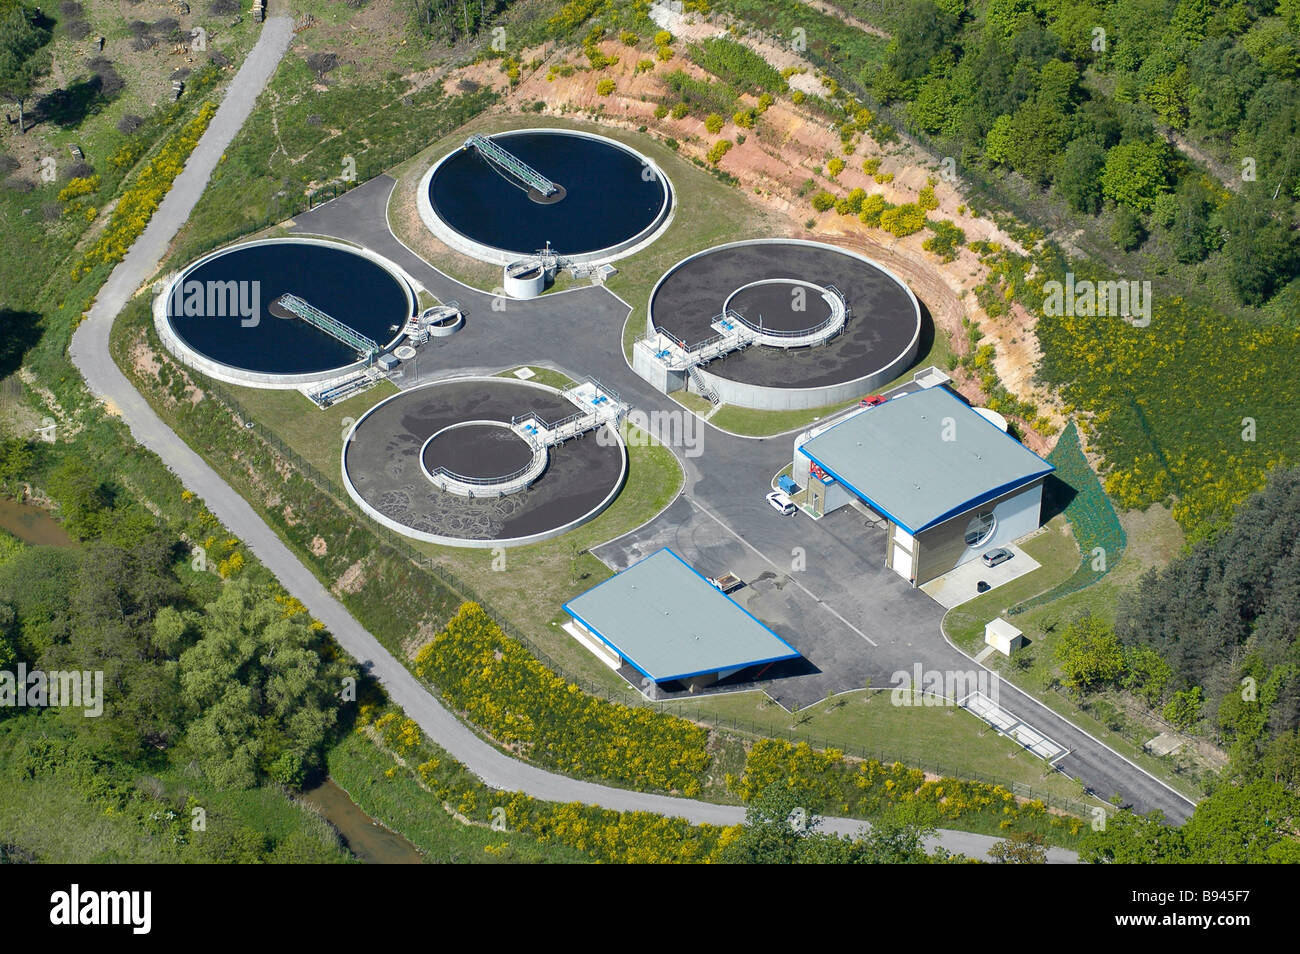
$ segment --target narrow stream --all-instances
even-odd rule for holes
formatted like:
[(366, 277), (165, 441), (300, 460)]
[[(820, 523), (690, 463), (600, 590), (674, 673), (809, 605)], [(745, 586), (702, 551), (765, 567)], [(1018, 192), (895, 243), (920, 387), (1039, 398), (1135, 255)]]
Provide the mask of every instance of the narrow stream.
[[(345, 791), (328, 777), (321, 785), (303, 793), (303, 798), (318, 810), (340, 833), (353, 855), (363, 862), (381, 864), (421, 864), (424, 859), (414, 846), (403, 837), (377, 824), (354, 803)], [(0, 528), (29, 544), (63, 547), (72, 547), (77, 545), (56, 520), (40, 508), (0, 497)]]
[(356, 805), (344, 790), (330, 778), (317, 787), (303, 792), (303, 799), (314, 807), (339, 831), (350, 851), (362, 862), (373, 864), (421, 864), (424, 860), (415, 847), (403, 837), (377, 824)]

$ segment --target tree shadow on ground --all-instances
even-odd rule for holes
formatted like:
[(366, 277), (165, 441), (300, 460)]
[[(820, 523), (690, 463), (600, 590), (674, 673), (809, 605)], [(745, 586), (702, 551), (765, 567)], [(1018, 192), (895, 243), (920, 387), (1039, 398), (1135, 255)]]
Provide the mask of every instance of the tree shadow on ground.
[(82, 78), (66, 87), (54, 90), (39, 99), (32, 110), (36, 122), (49, 122), (61, 128), (74, 128), (118, 96), (125, 86), (121, 78), (110, 64), (102, 70)]
[(0, 308), (0, 379), (5, 378), (17, 371), (26, 355), (41, 337), (41, 317), (40, 313)]

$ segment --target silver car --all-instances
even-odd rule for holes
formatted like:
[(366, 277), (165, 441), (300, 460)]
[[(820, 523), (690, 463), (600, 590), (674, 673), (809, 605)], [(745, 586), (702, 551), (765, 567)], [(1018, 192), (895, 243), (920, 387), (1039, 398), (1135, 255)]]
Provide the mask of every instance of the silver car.
[(999, 547), (986, 552), (982, 555), (982, 559), (985, 565), (989, 567), (994, 567), (1011, 559), (1014, 555), (1012, 551), (1004, 547)]

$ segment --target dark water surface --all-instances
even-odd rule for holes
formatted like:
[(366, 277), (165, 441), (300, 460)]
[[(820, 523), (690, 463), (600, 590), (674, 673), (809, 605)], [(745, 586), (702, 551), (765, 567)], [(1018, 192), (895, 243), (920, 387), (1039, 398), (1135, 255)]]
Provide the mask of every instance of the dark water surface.
[(240, 314), (224, 316), (187, 316), (177, 313), (177, 301), (168, 302), (169, 322), (178, 336), (197, 351), (223, 364), (255, 372), (293, 374), (325, 371), (356, 362), (356, 351), (298, 318), (276, 318), (267, 308), (279, 295), (290, 292), (382, 346), (395, 340), (410, 311), (404, 286), (377, 263), (344, 249), (291, 242), (234, 248), (187, 272), (185, 282), (257, 282), (259, 307), (256, 325), (244, 327)]
[(531, 254), (549, 244), (561, 256), (588, 253), (618, 245), (650, 226), (657, 218), (666, 199), (660, 182), (635, 155), (605, 143), (560, 133), (530, 132), (492, 138), (504, 149), (566, 190), (565, 198), (551, 204), (535, 203), (515, 182), (508, 180), (475, 149), (461, 150), (444, 163), (429, 184), (430, 204), (447, 225), (476, 242), (522, 255)]

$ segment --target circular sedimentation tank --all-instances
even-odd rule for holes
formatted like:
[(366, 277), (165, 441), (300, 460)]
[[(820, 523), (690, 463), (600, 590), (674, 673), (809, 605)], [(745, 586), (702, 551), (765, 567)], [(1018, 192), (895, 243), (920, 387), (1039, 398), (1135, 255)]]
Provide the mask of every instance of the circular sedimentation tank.
[(415, 293), (398, 268), (375, 254), (337, 243), (303, 238), (284, 238), (246, 243), (214, 252), (193, 263), (168, 282), (155, 302), (155, 324), (163, 341), (182, 361), (220, 380), (262, 387), (291, 388), (336, 377), (365, 365), (361, 350), (290, 311), (283, 296), (290, 295), (337, 322), (342, 329), (374, 342), (382, 352), (395, 344), (416, 307)]
[(430, 473), (443, 469), (454, 475), (474, 480), (499, 481), (525, 468), (534, 459), (535, 453), (533, 446), (504, 422), (490, 421), (473, 421), (452, 425), (437, 432), (429, 438), (422, 451), (422, 466)]
[(682, 259), (662, 276), (650, 294), (646, 332), (660, 331), (690, 351), (720, 335), (717, 321), (747, 326), (751, 332), (766, 332), (754, 344), (726, 352), (698, 366), (697, 374), (727, 403), (758, 409), (809, 409), (850, 400), (892, 381), (914, 363), (921, 342), (922, 306), (903, 280), (885, 267), (856, 252), (821, 243), (790, 239), (760, 239), (718, 245)]
[(813, 332), (832, 317), (832, 309), (826, 290), (809, 282), (787, 279), (770, 279), (749, 283), (731, 294), (724, 307), (729, 312), (735, 312), (748, 327), (760, 332), (765, 330), (794, 336)]
[(460, 147), (444, 156), (427, 171), (418, 188), (417, 203), (423, 222), (440, 240), (456, 250), (493, 264), (508, 265), (547, 248), (572, 263), (600, 263), (623, 257), (653, 240), (669, 222), (674, 194), (666, 175), (651, 160), (618, 141), (581, 131), (561, 129), (524, 129), (493, 134), (489, 141), (550, 182), (556, 191), (544, 196), (523, 177), (476, 146)]
[(608, 426), (546, 449), (520, 435), (514, 423), (531, 417), (548, 422), (562, 421), (580, 410), (560, 392), (548, 386), (499, 377), (467, 377), (418, 386), (382, 401), (355, 422), (342, 451), (343, 484), (357, 503), (376, 520), (411, 538), (447, 545), (484, 548), (524, 544), (554, 537), (595, 517), (616, 498), (626, 478), (627, 456), (621, 438)]

